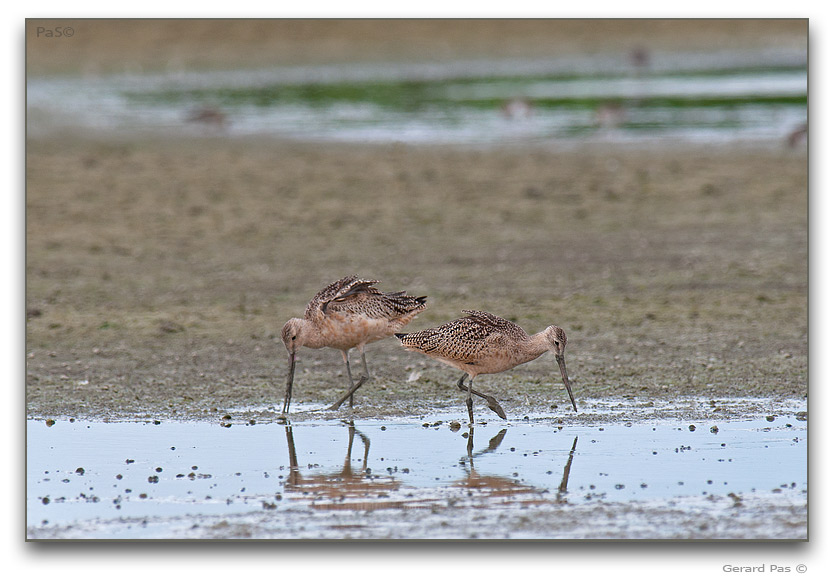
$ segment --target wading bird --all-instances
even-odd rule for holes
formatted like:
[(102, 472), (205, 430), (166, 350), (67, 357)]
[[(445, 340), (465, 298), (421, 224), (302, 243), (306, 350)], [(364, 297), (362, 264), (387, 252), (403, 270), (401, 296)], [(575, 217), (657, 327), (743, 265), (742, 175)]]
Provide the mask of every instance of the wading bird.
[[(465, 372), (456, 385), (461, 389), (468, 392), (467, 405), (470, 423), (474, 423), (472, 395), (485, 397), (472, 389), (473, 380), (477, 375), (499, 373), (537, 358), (546, 352), (552, 352), (555, 356), (568, 394), (575, 411), (577, 410), (564, 360), (564, 355), (567, 339), (564, 330), (556, 326), (550, 326), (541, 332), (529, 336), (519, 325), (487, 312), (471, 310), (462, 310), (468, 316), (451, 321), (441, 326), (412, 333), (400, 333), (394, 334), (407, 350), (419, 352)], [(468, 374), (469, 378), (468, 389), (463, 384)], [(504, 418), (503, 411), (499, 412), (489, 404), (491, 408)]]
[[(353, 394), (369, 377), (364, 348), (366, 344), (392, 336), (426, 307), (426, 296), (416, 297), (407, 295), (405, 291), (384, 293), (375, 288), (376, 280), (363, 280), (353, 276), (348, 276), (329, 285), (316, 294), (307, 306), (303, 318), (292, 318), (283, 326), (282, 339), (289, 354), (289, 366), (283, 413), (289, 413), (297, 350), (303, 346), (315, 349), (329, 347), (341, 351), (346, 368), (349, 387), (347, 394), (328, 409), (336, 411), (347, 398), (353, 406)], [(348, 351), (353, 348), (359, 349), (363, 366), (363, 373), (357, 382), (353, 382), (349, 364)]]

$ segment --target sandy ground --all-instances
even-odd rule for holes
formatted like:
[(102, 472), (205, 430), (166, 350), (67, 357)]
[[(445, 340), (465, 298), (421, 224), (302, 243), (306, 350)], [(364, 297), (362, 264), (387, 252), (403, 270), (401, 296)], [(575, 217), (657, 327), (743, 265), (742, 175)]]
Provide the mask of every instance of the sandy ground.
[[(484, 309), (514, 319), (530, 332), (559, 323), (568, 333), (567, 361), (577, 398), (760, 397), (803, 398), (807, 392), (807, 183), (805, 154), (785, 151), (672, 150), (464, 150), (402, 147), (350, 147), (231, 142), (221, 138), (176, 142), (100, 142), (80, 139), (30, 143), (27, 160), (27, 401), (31, 414), (105, 415), (144, 412), (213, 416), (213, 408), (277, 403), (282, 397), (287, 361), (279, 330), (288, 318), (301, 315), (309, 298), (325, 284), (350, 272), (381, 280), (380, 288), (429, 295), (429, 309), (409, 326), (418, 329), (453, 319), (465, 308)], [(453, 370), (401, 349), (393, 339), (367, 348), (374, 379), (360, 391), (358, 413), (404, 413), (424, 403), (460, 404)], [(508, 373), (477, 380), (508, 407), (565, 402), (554, 362), (543, 358)], [(346, 386), (340, 355), (327, 349), (302, 353), (294, 400), (324, 402), (337, 399)]]

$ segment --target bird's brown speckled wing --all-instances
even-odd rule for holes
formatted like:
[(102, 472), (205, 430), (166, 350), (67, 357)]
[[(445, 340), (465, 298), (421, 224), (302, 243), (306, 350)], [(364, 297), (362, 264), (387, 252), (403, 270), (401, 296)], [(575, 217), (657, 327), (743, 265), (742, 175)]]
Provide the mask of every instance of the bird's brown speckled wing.
[(305, 317), (322, 317), (330, 313), (336, 313), (360, 316), (367, 319), (394, 320), (404, 316), (411, 318), (418, 312), (425, 309), (426, 296), (418, 297), (410, 296), (404, 291), (384, 293), (372, 286), (379, 281), (358, 279), (354, 276), (349, 276), (332, 284), (317, 294), (307, 307)]
[(465, 310), (469, 316), (457, 319), (437, 327), (407, 334), (401, 338), (402, 344), (407, 348), (429, 354), (434, 357), (459, 361), (468, 364), (477, 364), (485, 353), (491, 353), (501, 348), (502, 343), (506, 342), (508, 338), (527, 337), (522, 328), (511, 322), (486, 312)]
[(469, 315), (469, 317), (485, 328), (490, 328), (495, 332), (502, 336), (506, 336), (514, 341), (524, 341), (527, 337), (527, 333), (519, 326), (513, 322), (484, 311), (470, 310), (461, 311)]
[(305, 311), (305, 318), (310, 319), (316, 318), (323, 315), (331, 303), (336, 300), (345, 300), (349, 297), (362, 293), (380, 293), (372, 286), (379, 282), (375, 280), (362, 280), (353, 275), (351, 275), (332, 283), (321, 290), (314, 296), (308, 304)]
[(425, 309), (426, 297), (418, 297), (410, 296), (404, 293), (383, 293), (371, 288), (366, 291), (353, 293), (347, 296), (333, 300), (326, 305), (326, 314), (335, 313), (360, 316), (367, 319), (386, 320), (394, 320), (404, 316), (413, 315)]

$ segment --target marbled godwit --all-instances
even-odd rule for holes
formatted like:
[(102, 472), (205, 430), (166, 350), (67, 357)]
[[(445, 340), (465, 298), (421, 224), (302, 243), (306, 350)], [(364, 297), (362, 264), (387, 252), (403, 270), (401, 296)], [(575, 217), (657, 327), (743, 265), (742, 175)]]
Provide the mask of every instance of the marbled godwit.
[(629, 52), (629, 58), (630, 62), (637, 74), (640, 74), (647, 69), (650, 63), (650, 55), (648, 50), (642, 46), (636, 46)]
[(621, 102), (615, 101), (606, 101), (599, 104), (595, 110), (595, 124), (602, 129), (612, 129), (620, 126), (625, 122), (627, 114), (625, 106)]
[[(316, 294), (307, 306), (303, 318), (292, 318), (283, 326), (282, 339), (289, 354), (289, 370), (283, 412), (289, 413), (297, 349), (303, 346), (316, 349), (324, 347), (330, 347), (341, 351), (346, 366), (349, 389), (346, 395), (328, 409), (336, 411), (347, 398), (353, 405), (353, 394), (369, 377), (364, 348), (366, 344), (389, 337), (409, 322), (420, 312), (426, 308), (426, 296), (416, 297), (407, 295), (405, 291), (384, 293), (373, 287), (379, 281), (359, 279), (355, 276), (348, 276), (329, 285)], [(351, 348), (358, 348), (363, 366), (363, 374), (355, 385), (351, 375), (348, 353)]]
[(501, 111), (504, 117), (511, 119), (529, 118), (532, 116), (534, 107), (532, 101), (526, 98), (518, 97), (509, 99), (503, 102), (501, 106)]
[(808, 127), (806, 122), (797, 126), (787, 137), (786, 142), (790, 148), (796, 148), (800, 144), (807, 144)]
[[(457, 319), (440, 326), (412, 333), (395, 333), (407, 350), (419, 352), (465, 372), (457, 384), (459, 388), (468, 392), (467, 405), (470, 423), (474, 423), (472, 395), (484, 396), (472, 390), (473, 379), (480, 374), (490, 374), (502, 372), (537, 358), (546, 352), (554, 353), (561, 372), (562, 378), (575, 411), (577, 410), (565, 364), (564, 355), (567, 339), (564, 330), (556, 326), (550, 326), (541, 332), (529, 336), (520, 326), (485, 311), (463, 310), (469, 316)], [(468, 374), (469, 378), (468, 389), (462, 385)]]
[(195, 109), (189, 112), (186, 118), (187, 122), (202, 124), (220, 129), (224, 129), (227, 124), (227, 117), (226, 113), (219, 109), (211, 106), (205, 106)]

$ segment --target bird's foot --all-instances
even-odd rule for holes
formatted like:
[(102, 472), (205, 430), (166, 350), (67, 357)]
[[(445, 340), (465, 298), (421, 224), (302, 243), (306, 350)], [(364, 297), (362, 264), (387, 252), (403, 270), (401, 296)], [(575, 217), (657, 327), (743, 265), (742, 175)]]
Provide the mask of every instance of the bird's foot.
[(495, 398), (491, 396), (487, 396), (486, 401), (489, 408), (493, 411), (500, 417), (506, 421), (506, 415), (504, 411), (498, 402)]

